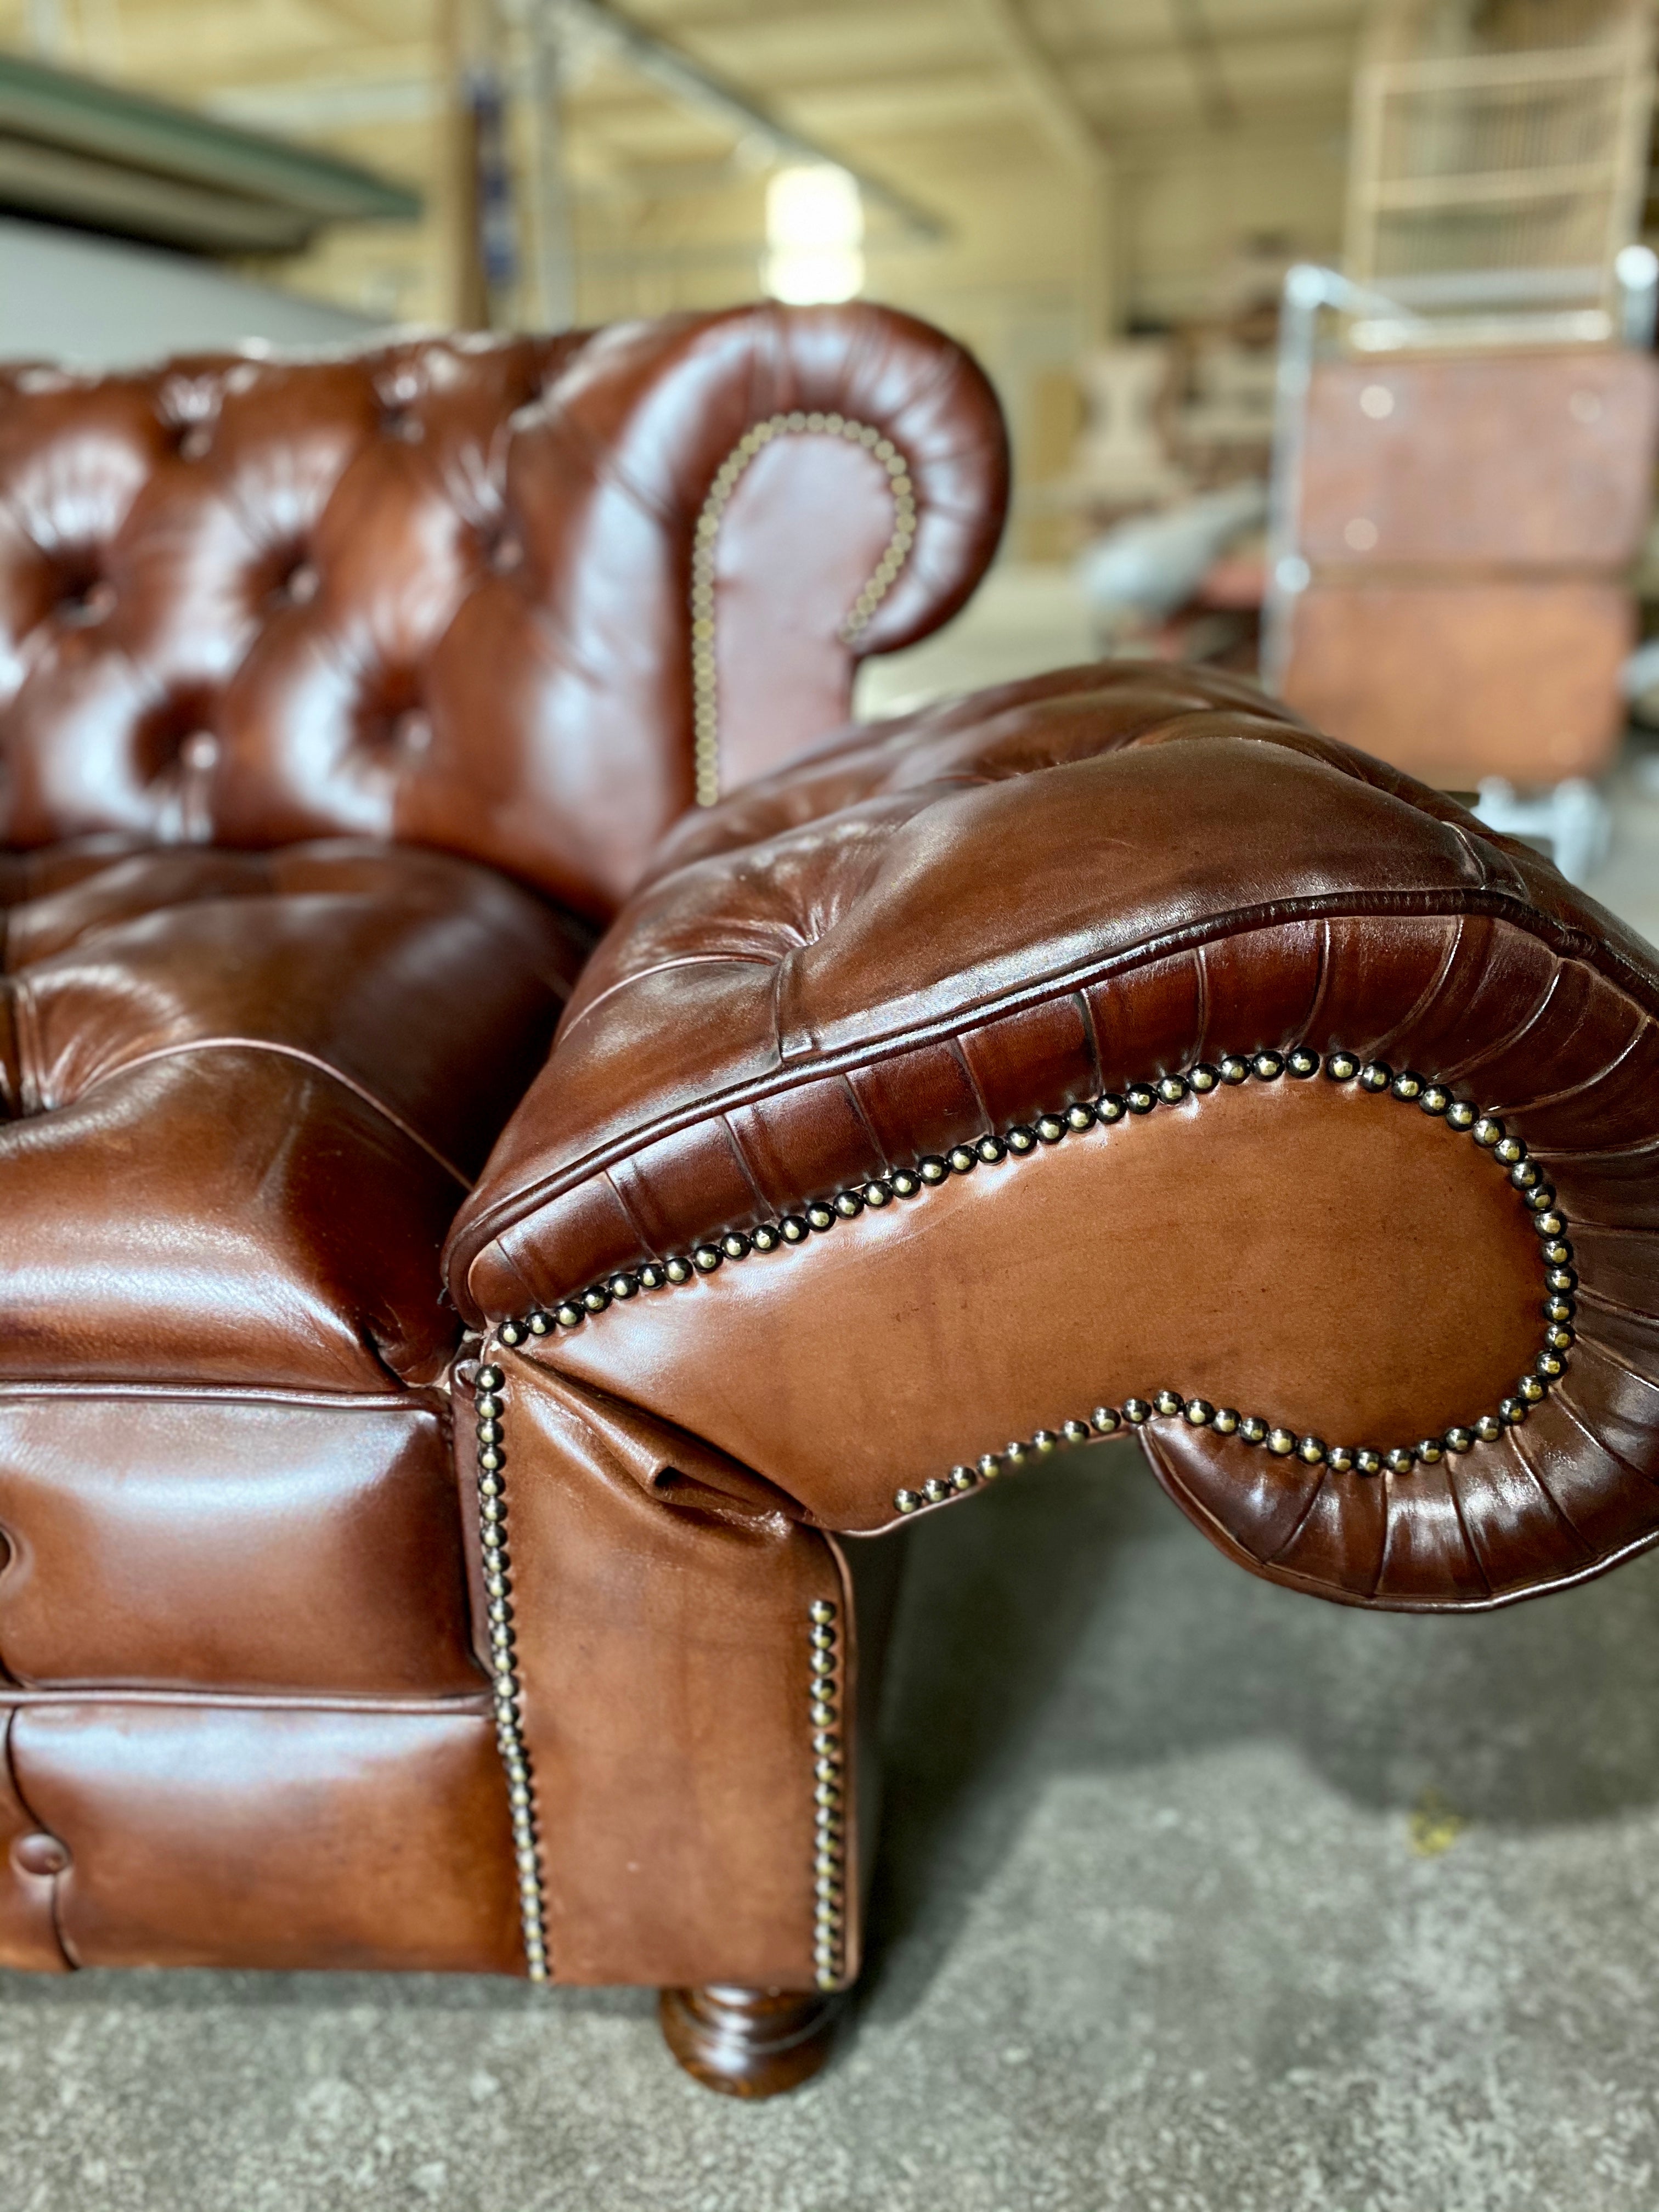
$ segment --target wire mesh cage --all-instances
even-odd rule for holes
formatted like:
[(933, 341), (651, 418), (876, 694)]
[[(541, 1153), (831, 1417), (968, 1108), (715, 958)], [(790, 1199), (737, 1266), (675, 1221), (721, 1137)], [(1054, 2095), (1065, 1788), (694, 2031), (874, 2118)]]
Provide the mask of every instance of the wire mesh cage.
[[(1654, 32), (1650, 0), (1387, 0), (1375, 10), (1356, 80), (1345, 263), (1349, 277), (1430, 317), (1455, 323), (1459, 341), (1479, 335), (1468, 322), (1522, 313), (1534, 337), (1605, 337), (1616, 295), (1615, 258), (1639, 233), (1654, 94)], [(1553, 315), (1557, 329), (1539, 328), (1540, 315)]]

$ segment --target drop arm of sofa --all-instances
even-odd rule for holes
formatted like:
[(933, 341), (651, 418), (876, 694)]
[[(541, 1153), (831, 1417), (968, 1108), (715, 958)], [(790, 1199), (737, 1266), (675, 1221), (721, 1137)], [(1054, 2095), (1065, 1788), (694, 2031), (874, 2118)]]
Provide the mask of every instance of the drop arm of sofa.
[[(1116, 666), (1069, 672), (837, 743), (680, 830), (586, 970), (544, 1073), (514, 1118), (451, 1243), (452, 1294), (537, 1398), (553, 1394), (591, 1431), (650, 1435), (632, 1492), (714, 1525), (750, 1513), (822, 1574), (850, 1542), (961, 1500), (1054, 1449), (1133, 1429), (1160, 1481), (1214, 1540), (1255, 1572), (1340, 1601), (1419, 1609), (1488, 1606), (1581, 1579), (1659, 1536), (1659, 978), (1651, 954), (1526, 850), (1491, 836), (1455, 805), (1297, 724), (1244, 686), (1176, 671)], [(769, 1670), (806, 1675), (805, 1582), (785, 1598)], [(532, 1486), (568, 1484), (538, 1445)]]

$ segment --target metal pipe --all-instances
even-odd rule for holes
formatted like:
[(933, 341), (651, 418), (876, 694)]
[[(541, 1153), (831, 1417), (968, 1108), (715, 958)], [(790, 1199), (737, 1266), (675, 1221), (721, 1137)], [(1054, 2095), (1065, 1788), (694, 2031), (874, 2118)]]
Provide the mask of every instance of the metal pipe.
[(1315, 357), (1318, 319), (1322, 311), (1391, 315), (1409, 325), (1419, 320), (1398, 301), (1349, 281), (1338, 271), (1311, 264), (1297, 264), (1286, 273), (1280, 311), (1275, 392), (1274, 434), (1269, 496), (1266, 580), (1260, 662), (1262, 687), (1277, 694), (1288, 668), (1293, 605), (1311, 580), (1310, 566), (1299, 546), (1301, 479), (1307, 398)]
[(743, 132), (759, 134), (786, 161), (841, 167), (854, 178), (866, 204), (884, 207), (912, 234), (935, 243), (949, 236), (950, 226), (933, 210), (884, 179), (848, 161), (831, 148), (795, 129), (741, 87), (629, 17), (607, 0), (555, 0), (566, 20), (580, 25), (615, 57), (676, 99), (720, 118)]

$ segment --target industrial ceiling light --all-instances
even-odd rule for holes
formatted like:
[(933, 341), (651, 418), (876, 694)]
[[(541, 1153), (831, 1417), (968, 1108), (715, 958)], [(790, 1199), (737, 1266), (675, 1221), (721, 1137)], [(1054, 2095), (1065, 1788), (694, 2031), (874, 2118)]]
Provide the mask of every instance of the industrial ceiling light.
[(857, 296), (865, 281), (863, 204), (859, 183), (847, 170), (828, 164), (784, 167), (774, 173), (768, 183), (766, 204), (767, 246), (763, 281), (769, 295), (790, 304), (841, 301)]

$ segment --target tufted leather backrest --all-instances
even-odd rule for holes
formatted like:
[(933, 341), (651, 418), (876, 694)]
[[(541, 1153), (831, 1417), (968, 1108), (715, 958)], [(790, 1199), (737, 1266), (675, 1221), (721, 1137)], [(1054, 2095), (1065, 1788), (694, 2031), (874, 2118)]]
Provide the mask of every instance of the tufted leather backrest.
[(198, 356), (130, 377), (82, 378), (42, 368), (0, 372), (0, 842), (26, 848), (88, 833), (258, 848), (335, 833), (432, 843), (493, 862), (598, 916), (619, 902), (659, 835), (688, 806), (768, 768), (846, 714), (858, 658), (924, 635), (964, 600), (994, 549), (1006, 496), (1006, 451), (997, 405), (977, 368), (939, 333), (884, 309), (766, 307), (544, 338), (427, 338), (328, 357)]

